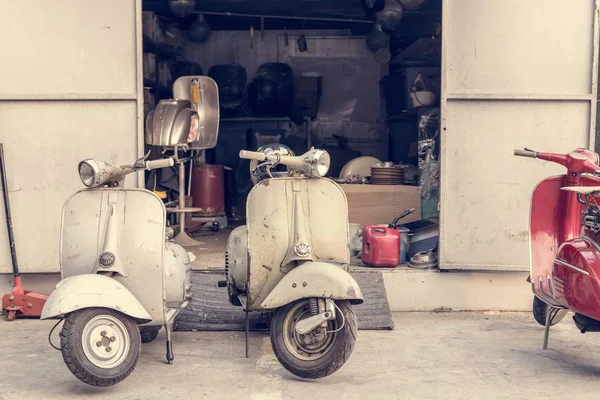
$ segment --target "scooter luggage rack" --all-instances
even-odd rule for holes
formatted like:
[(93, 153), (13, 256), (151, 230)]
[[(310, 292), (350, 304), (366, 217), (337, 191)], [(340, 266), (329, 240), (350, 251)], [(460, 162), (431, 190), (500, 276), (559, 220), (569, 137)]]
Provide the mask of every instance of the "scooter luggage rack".
[(172, 148), (173, 154), (172, 158), (177, 165), (178, 163), (179, 185), (179, 192), (178, 207), (170, 207), (165, 210), (169, 213), (175, 213), (179, 214), (179, 227), (178, 232), (172, 240), (176, 243), (184, 247), (189, 247), (203, 245), (205, 243), (192, 238), (186, 233), (185, 213), (190, 213), (199, 212), (203, 210), (201, 208), (185, 207), (185, 163), (189, 161), (193, 162), (194, 157), (193, 156), (179, 158), (179, 150), (189, 151), (195, 149), (186, 145), (177, 145), (173, 146), (165, 147), (161, 153), (165, 154)]

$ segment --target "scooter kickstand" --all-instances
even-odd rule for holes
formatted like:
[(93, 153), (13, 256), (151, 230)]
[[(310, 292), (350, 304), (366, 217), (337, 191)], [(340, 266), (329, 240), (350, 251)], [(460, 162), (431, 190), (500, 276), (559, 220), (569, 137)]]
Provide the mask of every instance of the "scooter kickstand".
[(546, 315), (545, 331), (544, 335), (543, 350), (547, 350), (549, 337), (549, 333), (552, 320), (553, 320), (556, 314), (556, 312), (553, 313), (553, 309), (548, 309)]
[(166, 334), (167, 338), (166, 343), (166, 360), (168, 364), (173, 364), (174, 358), (173, 348), (172, 343), (171, 328), (170, 330), (169, 326), (165, 325)]

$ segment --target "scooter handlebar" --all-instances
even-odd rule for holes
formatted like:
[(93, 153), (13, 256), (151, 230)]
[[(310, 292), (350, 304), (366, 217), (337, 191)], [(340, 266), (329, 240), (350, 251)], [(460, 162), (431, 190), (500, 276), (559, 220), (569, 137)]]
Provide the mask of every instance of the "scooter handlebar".
[(244, 150), (240, 150), (239, 157), (243, 159), (254, 160), (261, 161), (265, 161), (266, 159), (266, 154), (261, 152), (257, 152)]
[(146, 161), (146, 169), (149, 170), (164, 168), (173, 166), (174, 165), (174, 161), (171, 157), (163, 159), (158, 160)]
[(536, 158), (537, 157), (537, 153), (535, 151), (529, 150), (525, 150), (515, 149), (514, 151), (514, 155), (517, 156), (528, 157), (532, 158)]

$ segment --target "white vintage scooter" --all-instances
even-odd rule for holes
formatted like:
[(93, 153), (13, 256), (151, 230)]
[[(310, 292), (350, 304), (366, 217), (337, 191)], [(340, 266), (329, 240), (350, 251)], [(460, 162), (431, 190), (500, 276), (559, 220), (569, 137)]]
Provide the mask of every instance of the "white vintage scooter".
[[(247, 202), (247, 225), (236, 228), (228, 238), (226, 259), (227, 281), (219, 282), (220, 286), (227, 286), (231, 304), (244, 306), (245, 311), (265, 311), (272, 314), (270, 329), (272, 347), (278, 360), (288, 371), (302, 378), (316, 379), (330, 375), (342, 367), (352, 353), (357, 335), (357, 320), (351, 305), (364, 302), (360, 287), (347, 271), (350, 258), (347, 200), (344, 192), (336, 183), (323, 177), (328, 171), (330, 159), (326, 151), (313, 149), (300, 156), (293, 156), (285, 146), (267, 146), (262, 152), (240, 151), (240, 157), (253, 160), (253, 171), (265, 170), (267, 179), (258, 180), (249, 195)], [(278, 164), (289, 167), (286, 172), (270, 173)], [(246, 326), (248, 332), (248, 314)]]
[(156, 338), (161, 327), (165, 326), (167, 341), (167, 361), (172, 364), (173, 358), (171, 335), (173, 321), (178, 312), (186, 306), (191, 296), (191, 255), (182, 247), (169, 241), (166, 236), (166, 212), (162, 200), (149, 190), (123, 187), (124, 176), (139, 171), (173, 166), (172, 158), (146, 162), (145, 156), (130, 166), (115, 167), (103, 162), (89, 159), (80, 162), (78, 167), (81, 180), (87, 188), (76, 193), (69, 198), (63, 207), (60, 246), (61, 280), (46, 302), (41, 318), (61, 318), (64, 322), (60, 336), (60, 348), (64, 361), (71, 372), (82, 381), (93, 386), (111, 386), (125, 379), (134, 369), (140, 355), (142, 342), (150, 342)]

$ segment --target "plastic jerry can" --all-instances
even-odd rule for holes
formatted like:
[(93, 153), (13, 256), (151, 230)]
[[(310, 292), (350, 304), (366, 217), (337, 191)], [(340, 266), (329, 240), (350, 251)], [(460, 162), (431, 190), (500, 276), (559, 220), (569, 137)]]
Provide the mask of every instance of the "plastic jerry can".
[(399, 264), (400, 248), (400, 232), (395, 229), (379, 225), (366, 225), (363, 229), (362, 262), (366, 265), (378, 267), (383, 267), (394, 268)]

